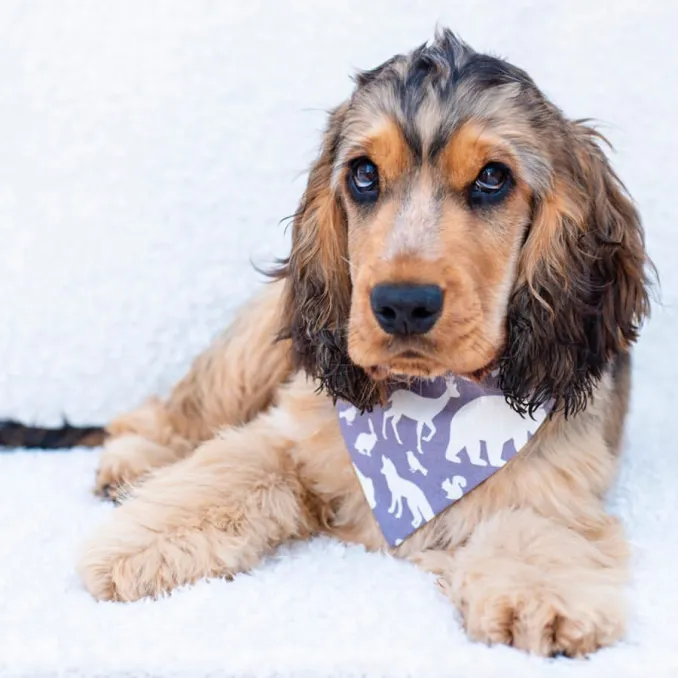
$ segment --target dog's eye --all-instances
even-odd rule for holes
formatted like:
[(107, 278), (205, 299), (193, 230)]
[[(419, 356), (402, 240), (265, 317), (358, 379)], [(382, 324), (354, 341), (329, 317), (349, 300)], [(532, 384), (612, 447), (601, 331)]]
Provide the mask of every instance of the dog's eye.
[(497, 203), (505, 197), (509, 190), (512, 184), (512, 177), (509, 168), (501, 163), (495, 162), (490, 162), (482, 169), (474, 182), (471, 186), (469, 192), (469, 200), (472, 206), (479, 206)]
[(355, 160), (350, 164), (348, 176), (348, 184), (352, 197), (358, 202), (364, 203), (375, 202), (379, 193), (379, 177), (378, 170), (375, 164), (367, 158), (363, 157)]

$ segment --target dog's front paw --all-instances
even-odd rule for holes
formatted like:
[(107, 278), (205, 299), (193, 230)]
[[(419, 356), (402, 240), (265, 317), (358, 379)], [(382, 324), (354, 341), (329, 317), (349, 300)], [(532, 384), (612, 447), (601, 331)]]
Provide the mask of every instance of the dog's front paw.
[(86, 588), (92, 596), (98, 600), (133, 601), (145, 597), (155, 597), (170, 589), (175, 577), (163, 545), (163, 540), (144, 528), (127, 524), (125, 533), (120, 530), (108, 529), (87, 544), (79, 562), (78, 571)]
[(103, 448), (96, 474), (94, 491), (97, 495), (118, 502), (122, 500), (131, 487), (137, 484), (154, 469), (171, 462), (174, 458), (171, 450), (146, 439), (141, 436), (129, 434), (110, 439)]
[(455, 553), (448, 568), (438, 570), (441, 574), (440, 585), (461, 611), (468, 635), (474, 640), (489, 644), (507, 644), (540, 656), (565, 655), (576, 658), (616, 643), (625, 631), (626, 614), (623, 587), (626, 576), (623, 542), (614, 543), (618, 537), (615, 524), (610, 522), (610, 540), (606, 543), (616, 551), (614, 559), (598, 550), (598, 546), (573, 531), (539, 517), (516, 513), (492, 522), (475, 534), (467, 544)]
[(466, 631), (472, 640), (488, 644), (507, 644), (536, 655), (547, 656), (562, 654), (572, 657), (584, 656), (619, 640), (624, 632), (625, 616), (620, 593), (615, 587), (601, 586), (591, 587), (584, 585), (578, 591), (576, 581), (561, 589), (541, 586), (510, 586), (503, 590), (498, 589), (489, 579), (481, 578), (467, 584), (458, 595), (458, 603), (463, 615)]
[(204, 577), (221, 575), (225, 566), (213, 557), (215, 540), (213, 528), (184, 524), (171, 519), (164, 523), (157, 519), (158, 507), (132, 499), (114, 512), (111, 522), (105, 526), (84, 546), (78, 565), (78, 571), (86, 589), (95, 599), (130, 602), (146, 597), (156, 598), (182, 585), (193, 583)]

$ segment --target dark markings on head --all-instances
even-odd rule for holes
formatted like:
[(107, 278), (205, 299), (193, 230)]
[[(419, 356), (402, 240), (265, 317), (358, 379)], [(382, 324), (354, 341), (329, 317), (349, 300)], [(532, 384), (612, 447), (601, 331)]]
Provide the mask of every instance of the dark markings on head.
[(533, 91), (537, 108), (540, 100), (535, 85), (526, 72), (499, 58), (477, 52), (457, 37), (450, 30), (446, 29), (437, 33), (432, 44), (423, 44), (408, 55), (397, 55), (372, 70), (361, 72), (355, 77), (360, 90), (381, 87), (390, 89), (399, 109), (398, 116), (404, 137), (418, 162), (422, 162), (424, 153), (421, 130), (417, 129), (417, 114), (425, 102), (432, 99), (441, 112), (438, 130), (427, 130), (430, 140), (427, 154), (430, 160), (434, 160), (448, 142), (455, 122), (452, 118), (457, 90), (462, 83), (469, 98), (482, 94), (489, 88), (517, 84), (521, 91)]

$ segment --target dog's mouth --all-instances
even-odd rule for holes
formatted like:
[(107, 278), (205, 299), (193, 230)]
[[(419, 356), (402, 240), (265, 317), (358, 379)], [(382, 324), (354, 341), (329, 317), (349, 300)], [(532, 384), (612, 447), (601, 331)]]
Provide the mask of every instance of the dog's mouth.
[(435, 333), (385, 336), (377, 332), (371, 332), (355, 321), (349, 333), (348, 354), (353, 363), (361, 367), (373, 381), (378, 382), (387, 380), (430, 379), (447, 376), (452, 374), (474, 380), (480, 380), (494, 368), (502, 351), (502, 342), (490, 341), (477, 329), (463, 333), (452, 331)]
[(415, 349), (406, 349), (392, 356), (385, 362), (364, 367), (368, 375), (375, 381), (382, 381), (390, 379), (408, 379), (412, 378), (427, 379), (432, 379), (453, 374), (478, 382), (483, 381), (498, 365), (498, 357), (494, 357), (481, 367), (470, 371), (455, 371), (431, 355)]
[(373, 379), (378, 381), (394, 377), (399, 378), (432, 378), (446, 374), (449, 370), (441, 363), (428, 353), (416, 348), (407, 348), (389, 356), (386, 362), (368, 366), (366, 370)]

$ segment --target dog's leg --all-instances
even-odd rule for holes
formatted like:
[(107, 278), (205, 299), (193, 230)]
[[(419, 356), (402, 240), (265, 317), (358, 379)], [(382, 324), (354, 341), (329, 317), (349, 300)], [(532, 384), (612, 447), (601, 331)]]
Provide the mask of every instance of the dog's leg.
[(625, 611), (623, 587), (627, 577), (627, 548), (620, 525), (615, 519), (600, 513), (598, 533), (587, 537), (554, 520), (541, 516), (531, 509), (503, 510), (478, 525), (466, 543), (454, 551), (425, 551), (412, 557), (422, 568), (440, 575), (439, 583), (443, 591), (461, 611), (467, 632), (472, 639), (489, 644), (508, 644), (536, 654), (548, 656), (563, 653), (570, 656), (584, 655), (620, 640), (625, 628)]
[(132, 485), (155, 469), (173, 463), (191, 452), (197, 443), (179, 434), (167, 412), (166, 403), (154, 397), (135, 410), (112, 421), (107, 430), (109, 435), (101, 453), (95, 479), (95, 493), (116, 501), (121, 500)]
[(270, 404), (276, 389), (291, 373), (288, 341), (276, 342), (280, 286), (276, 284), (267, 287), (263, 293), (242, 311), (231, 328), (195, 360), (188, 373), (176, 386), (166, 400), (152, 399), (137, 409), (114, 419), (107, 428), (109, 437), (104, 447), (96, 477), (95, 490), (98, 494), (117, 498), (121, 487), (126, 488), (153, 470), (183, 458), (203, 442), (212, 438), (218, 430), (228, 426), (245, 423)]
[(308, 537), (317, 528), (314, 516), (308, 507), (307, 494), (296, 473), (296, 467), (288, 452), (290, 441), (267, 419), (261, 417), (243, 427), (231, 429), (218, 438), (203, 444), (189, 457), (171, 466), (157, 471), (135, 490), (134, 495), (113, 513), (109, 524), (101, 528), (86, 546), (79, 564), (79, 571), (87, 589), (96, 599), (130, 601), (147, 596), (155, 596), (206, 577), (227, 576), (250, 569), (275, 547), (288, 539)]

